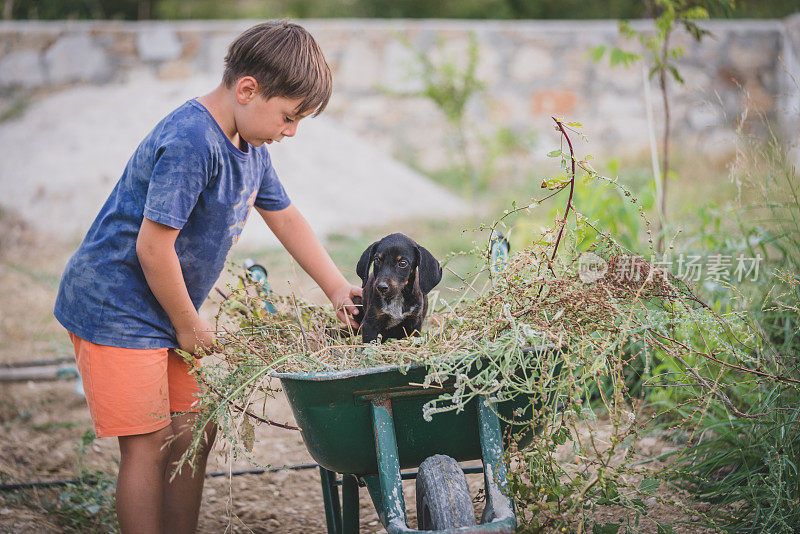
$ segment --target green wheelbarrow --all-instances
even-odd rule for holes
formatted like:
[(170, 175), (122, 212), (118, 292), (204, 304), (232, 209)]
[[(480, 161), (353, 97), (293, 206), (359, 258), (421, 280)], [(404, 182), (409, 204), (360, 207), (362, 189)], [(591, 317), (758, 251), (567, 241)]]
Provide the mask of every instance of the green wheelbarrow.
[[(390, 534), (422, 532), (454, 532), (511, 533), (517, 528), (513, 504), (507, 493), (507, 482), (502, 443), (503, 432), (509, 430), (511, 420), (530, 420), (533, 409), (540, 408), (541, 400), (523, 396), (500, 402), (478, 397), (465, 404), (463, 410), (435, 413), (429, 422), (423, 418), (423, 404), (455, 387), (447, 382), (441, 387), (421, 388), (427, 372), (425, 365), (417, 364), (403, 371), (391, 366), (335, 372), (311, 373), (274, 373), (281, 381), (308, 450), (320, 468), (328, 534), (349, 534), (359, 532), (358, 486), (366, 486), (383, 525)], [(481, 523), (477, 525), (464, 473), (484, 473), (486, 503)], [(401, 479), (416, 478), (418, 530), (408, 527)], [(463, 469), (456, 463), (481, 459), (483, 467)], [(339, 484), (343, 488), (341, 505), (339, 498)], [(523, 436), (521, 446), (533, 437)], [(420, 468), (411, 474), (400, 470)], [(545, 349), (529, 348), (529, 353)]]

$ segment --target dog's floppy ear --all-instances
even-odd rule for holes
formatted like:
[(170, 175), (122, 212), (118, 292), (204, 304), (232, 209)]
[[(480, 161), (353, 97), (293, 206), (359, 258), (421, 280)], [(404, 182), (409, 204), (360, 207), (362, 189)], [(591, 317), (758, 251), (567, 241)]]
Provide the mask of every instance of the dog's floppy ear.
[(428, 250), (421, 246), (417, 245), (419, 275), (420, 287), (423, 294), (427, 294), (441, 281), (442, 275), (442, 268), (440, 264)]
[(356, 271), (359, 276), (364, 284), (367, 281), (371, 264), (372, 264), (374, 252), (379, 241), (376, 241), (365, 249), (357, 264)]

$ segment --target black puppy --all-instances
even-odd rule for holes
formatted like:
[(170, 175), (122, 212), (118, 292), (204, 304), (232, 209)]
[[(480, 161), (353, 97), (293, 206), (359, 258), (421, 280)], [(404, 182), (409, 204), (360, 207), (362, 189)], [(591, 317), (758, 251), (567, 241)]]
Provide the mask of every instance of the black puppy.
[(427, 294), (442, 280), (442, 267), (430, 252), (403, 234), (395, 233), (375, 242), (364, 251), (355, 269), (362, 280), (363, 296), (363, 306), (361, 312), (353, 318), (360, 323), (363, 342), (367, 343), (376, 340), (380, 334), (383, 340), (394, 338), (398, 339), (413, 335), (419, 336), (428, 306)]

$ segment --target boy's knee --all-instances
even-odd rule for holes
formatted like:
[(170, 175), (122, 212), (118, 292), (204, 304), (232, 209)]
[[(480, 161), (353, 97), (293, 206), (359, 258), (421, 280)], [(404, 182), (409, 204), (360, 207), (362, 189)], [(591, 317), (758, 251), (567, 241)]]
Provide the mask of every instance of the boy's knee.
[(121, 460), (141, 459), (146, 460), (150, 459), (155, 460), (162, 460), (166, 458), (168, 453), (168, 447), (163, 446), (172, 434), (171, 426), (169, 425), (161, 429), (147, 434), (124, 436), (119, 436), (118, 440), (120, 450)]
[[(174, 417), (171, 425), (174, 436), (174, 441), (172, 445), (174, 452), (182, 454), (191, 445), (195, 438), (194, 418), (197, 414), (182, 414), (182, 415)], [(207, 456), (211, 449), (215, 440), (217, 432), (217, 426), (212, 422), (208, 422), (203, 429), (203, 436), (199, 437), (200, 441), (197, 452), (203, 456)]]

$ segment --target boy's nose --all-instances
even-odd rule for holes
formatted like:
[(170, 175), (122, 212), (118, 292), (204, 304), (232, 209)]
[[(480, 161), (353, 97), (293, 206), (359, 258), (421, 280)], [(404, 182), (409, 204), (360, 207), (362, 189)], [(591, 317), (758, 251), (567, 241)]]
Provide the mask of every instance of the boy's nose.
[(282, 135), (286, 136), (287, 137), (293, 137), (295, 134), (297, 130), (297, 124), (293, 124), (289, 126), (282, 131)]

